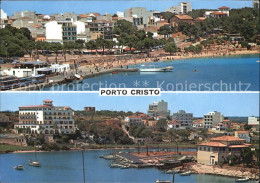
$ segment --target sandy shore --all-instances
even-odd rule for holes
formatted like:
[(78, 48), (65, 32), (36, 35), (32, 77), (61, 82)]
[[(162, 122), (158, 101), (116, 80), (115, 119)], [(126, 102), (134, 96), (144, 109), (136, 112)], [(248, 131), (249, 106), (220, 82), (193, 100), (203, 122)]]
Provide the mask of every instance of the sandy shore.
[(234, 167), (229, 166), (225, 166), (222, 168), (218, 166), (213, 166), (196, 164), (195, 165), (191, 165), (191, 170), (199, 174), (209, 174), (225, 176), (234, 177), (248, 177), (248, 178), (256, 180), (259, 179), (259, 170), (256, 169), (244, 168), (234, 166)]

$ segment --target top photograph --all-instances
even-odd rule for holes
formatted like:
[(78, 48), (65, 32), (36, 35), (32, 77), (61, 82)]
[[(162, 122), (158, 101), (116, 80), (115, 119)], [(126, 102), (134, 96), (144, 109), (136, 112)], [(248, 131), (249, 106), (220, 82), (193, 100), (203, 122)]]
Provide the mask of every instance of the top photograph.
[(259, 59), (260, 37), (259, 10), (259, 0), (159, 0), (150, 1), (146, 0), (124, 0), (35, 1), (22, 1), (1, 0), (0, 5), (1, 9), (0, 38), (0, 91), (97, 91), (101, 88), (159, 88), (163, 91), (210, 91), (237, 92), (259, 91), (260, 57)]

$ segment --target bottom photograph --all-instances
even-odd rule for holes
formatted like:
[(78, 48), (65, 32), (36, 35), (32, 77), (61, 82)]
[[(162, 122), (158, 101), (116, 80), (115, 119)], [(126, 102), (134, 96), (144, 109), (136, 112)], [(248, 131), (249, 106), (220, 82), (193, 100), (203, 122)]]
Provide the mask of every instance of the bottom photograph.
[(135, 97), (107, 97), (101, 96), (97, 93), (57, 93), (53, 92), (39, 93), (19, 93), (5, 92), (1, 93), (0, 114), (0, 182), (4, 183), (21, 182), (25, 183), (32, 182), (121, 183), (205, 183), (214, 182), (218, 183), (249, 182), (259, 182), (259, 93), (163, 93), (159, 96)]

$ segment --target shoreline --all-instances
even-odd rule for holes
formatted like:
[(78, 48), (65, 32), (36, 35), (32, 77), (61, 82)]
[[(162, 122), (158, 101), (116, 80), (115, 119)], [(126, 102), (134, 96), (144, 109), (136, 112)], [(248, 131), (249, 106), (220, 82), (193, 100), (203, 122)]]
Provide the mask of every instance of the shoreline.
[[(126, 61), (121, 60), (117, 63), (112, 61), (112, 64), (109, 64), (108, 61), (106, 66), (103, 62), (93, 66), (85, 65), (84, 64), (78, 68), (81, 72), (83, 79), (93, 78), (94, 77), (107, 74), (116, 72), (116, 74), (122, 72), (138, 72), (137, 64), (142, 64), (150, 63), (167, 62), (171, 62), (189, 59), (204, 58), (210, 58), (235, 56), (244, 55), (251, 55), (260, 54), (258, 50), (243, 50), (239, 51), (229, 52), (228, 54), (218, 53), (220, 54), (212, 53), (189, 54), (178, 56), (159, 56), (155, 58), (147, 58), (135, 59), (131, 58)], [(49, 81), (53, 82), (47, 82), (35, 85), (35, 84), (18, 88), (11, 89), (5, 91), (42, 91), (46, 88), (49, 88), (55, 86), (59, 86), (63, 84), (68, 84), (78, 82), (74, 79), (70, 82), (65, 82), (66, 75), (60, 75), (52, 77), (47, 77)], [(68, 74), (73, 75), (74, 74), (72, 70)], [(96, 66), (99, 70), (97, 72), (95, 69)]]
[[(49, 152), (65, 152), (76, 151), (80, 151), (84, 150), (85, 151), (102, 150), (135, 150), (138, 148), (134, 147), (118, 147), (112, 148), (113, 147), (104, 148), (106, 147), (101, 147), (99, 148), (84, 148), (86, 149), (78, 148), (72, 148), (68, 150), (61, 150), (57, 151), (53, 150), (49, 151), (44, 151), (42, 150), (36, 151), (36, 153)], [(35, 151), (36, 150), (29, 150), (21, 151), (23, 150), (20, 150), (11, 152), (3, 153), (5, 152), (0, 153), (1, 154), (8, 154), (25, 153), (35, 153)], [(182, 148), (178, 148), (181, 149), (196, 149), (196, 147), (180, 147)], [(140, 147), (140, 149), (146, 149), (146, 147)], [(149, 149), (157, 149), (156, 147), (152, 147)], [(159, 149), (163, 149), (165, 148), (161, 148)], [(173, 149), (175, 148), (170, 148)]]
[[(195, 164), (190, 166), (193, 172), (195, 172), (195, 174), (202, 174), (213, 175), (230, 177), (237, 178), (247, 177), (253, 180), (259, 180), (259, 169), (254, 169), (257, 172), (252, 172), (253, 169), (247, 168), (242, 167), (228, 166), (218, 167), (220, 166), (210, 165)], [(238, 170), (235, 169), (238, 168)]]

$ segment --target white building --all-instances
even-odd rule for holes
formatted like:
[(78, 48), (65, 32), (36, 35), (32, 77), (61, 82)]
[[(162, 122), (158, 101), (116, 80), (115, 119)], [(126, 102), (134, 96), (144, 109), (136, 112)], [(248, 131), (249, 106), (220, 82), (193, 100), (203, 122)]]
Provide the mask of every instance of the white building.
[(150, 105), (149, 106), (149, 110), (148, 108), (147, 114), (150, 116), (155, 116), (153, 117), (159, 116), (163, 116), (167, 117), (170, 116), (170, 110), (168, 110), (168, 103), (163, 100), (162, 100), (158, 102), (154, 102)]
[(120, 18), (124, 18), (124, 12), (121, 12), (117, 11), (117, 13), (116, 13), (119, 19)]
[(165, 12), (169, 12), (177, 14), (186, 14), (191, 11), (192, 11), (192, 6), (190, 2), (179, 2), (179, 5), (177, 6), (173, 6), (169, 8), (171, 9), (165, 9)]
[(56, 21), (50, 21), (52, 22), (48, 22), (45, 24), (46, 32), (46, 41), (49, 42), (60, 42), (61, 44), (62, 40), (62, 24), (58, 24), (58, 22)]
[(206, 11), (204, 15), (206, 18), (212, 17), (216, 18), (220, 18), (229, 16), (229, 9), (231, 8), (224, 6), (221, 7), (217, 9), (219, 10), (211, 11)]
[(245, 143), (250, 143), (250, 136), (248, 131), (235, 131), (235, 137), (237, 137), (245, 140), (247, 142)]
[(75, 127), (73, 118), (74, 114), (73, 110), (69, 107), (65, 106), (53, 106), (53, 101), (51, 100), (44, 100), (42, 105), (23, 106), (19, 107), (19, 124), (15, 125), (15, 129), (16, 129), (18, 133), (18, 129), (30, 129), (31, 134), (70, 134), (75, 132)]
[(139, 116), (129, 116), (125, 118), (125, 122), (126, 126), (130, 127), (133, 126), (144, 126), (144, 124), (141, 117)]
[(62, 65), (58, 64), (53, 64), (49, 67), (52, 69), (52, 72), (57, 73), (62, 73), (70, 70), (70, 65), (68, 64), (60, 64)]
[(3, 19), (7, 19), (7, 13), (4, 12), (2, 8), (1, 10), (1, 15), (0, 13), (1, 17), (1, 21)]
[(197, 119), (192, 122), (192, 127), (196, 129), (203, 128), (203, 122), (204, 124), (203, 119)]
[(5, 28), (5, 26), (8, 21), (7, 13), (5, 13), (1, 8), (0, 12), (1, 10), (0, 15), (1, 19), (0, 20), (1, 20), (0, 25), (0, 29), (3, 28)]
[(172, 117), (172, 120), (175, 120), (179, 122), (181, 126), (180, 128), (184, 129), (188, 128), (192, 128), (193, 124), (192, 126), (193, 118), (193, 114), (191, 113), (187, 113), (183, 110), (179, 110), (179, 111), (176, 112), (178, 113), (174, 113)]
[(34, 73), (33, 69), (29, 68), (10, 68), (12, 69), (8, 69), (3, 71), (3, 75), (15, 76), (19, 78), (24, 77), (32, 76), (36, 74)]
[(250, 117), (248, 117), (248, 125), (259, 125), (260, 123), (259, 122), (259, 118), (252, 116)]
[(77, 26), (77, 35), (80, 34), (86, 34), (86, 32), (85, 23), (81, 21), (77, 21), (73, 23)]
[(214, 126), (218, 126), (216, 125), (224, 120), (223, 114), (222, 116), (221, 113), (216, 111), (212, 112), (207, 113), (209, 114), (204, 115), (203, 120), (204, 126), (203, 124), (204, 128), (210, 128), (210, 129)]
[(178, 121), (174, 120), (170, 121), (167, 123), (167, 130), (172, 129), (176, 130), (180, 129), (181, 125)]
[(212, 128), (213, 130), (224, 131), (227, 129), (227, 125), (221, 122), (217, 124), (218, 125)]

